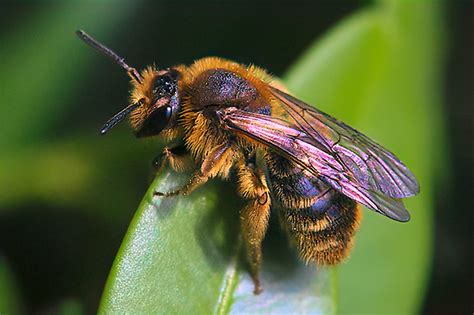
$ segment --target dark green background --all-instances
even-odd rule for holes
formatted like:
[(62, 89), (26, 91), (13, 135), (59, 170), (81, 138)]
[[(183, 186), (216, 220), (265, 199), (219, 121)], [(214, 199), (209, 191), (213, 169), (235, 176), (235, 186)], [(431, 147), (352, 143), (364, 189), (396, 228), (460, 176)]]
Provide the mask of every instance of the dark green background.
[[(121, 69), (83, 45), (74, 35), (74, 29), (83, 28), (124, 56), (129, 63), (140, 69), (152, 63), (165, 67), (210, 55), (222, 56), (239, 62), (258, 64), (279, 77), (315, 40), (347, 16), (372, 4), (368, 2), (340, 1), (251, 2), (235, 1), (224, 4), (210, 1), (148, 1), (63, 2), (8, 2), (0, 4), (0, 148), (0, 279), (13, 284), (0, 299), (8, 300), (19, 312), (72, 312), (82, 310), (90, 314), (96, 310), (112, 262), (135, 210), (154, 175), (149, 162), (160, 149), (153, 141), (136, 141), (125, 126), (118, 127), (105, 138), (97, 136), (100, 125), (127, 102), (128, 80)], [(433, 267), (423, 308), (426, 314), (472, 312), (469, 299), (472, 294), (472, 197), (472, 191), (473, 61), (474, 15), (472, 2), (440, 3), (445, 34), (443, 57), (443, 116), (446, 135), (440, 150), (448, 153), (447, 177), (432, 188), (436, 193)]]

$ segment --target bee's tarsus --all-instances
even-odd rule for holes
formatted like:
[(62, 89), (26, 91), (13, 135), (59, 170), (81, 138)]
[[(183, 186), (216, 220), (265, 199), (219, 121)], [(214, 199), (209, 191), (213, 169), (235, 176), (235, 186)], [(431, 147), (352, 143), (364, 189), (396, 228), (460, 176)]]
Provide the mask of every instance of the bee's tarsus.
[(177, 191), (165, 192), (154, 191), (153, 195), (155, 196), (168, 197), (179, 195), (182, 193), (178, 190)]
[(258, 295), (262, 293), (263, 292), (263, 288), (260, 283), (259, 279), (257, 278), (258, 279), (254, 279), (254, 289), (253, 293), (256, 295)]

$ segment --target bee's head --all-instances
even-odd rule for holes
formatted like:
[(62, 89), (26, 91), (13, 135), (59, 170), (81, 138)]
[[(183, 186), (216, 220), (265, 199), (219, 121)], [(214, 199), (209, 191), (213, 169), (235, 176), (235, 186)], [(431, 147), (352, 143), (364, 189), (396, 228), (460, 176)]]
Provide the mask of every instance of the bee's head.
[(162, 131), (171, 127), (175, 126), (179, 109), (178, 84), (180, 73), (174, 68), (162, 70), (157, 70), (149, 68), (143, 71), (141, 75), (143, 79), (141, 83), (134, 81), (133, 83), (134, 87), (132, 91), (132, 104), (140, 104), (130, 112), (129, 117), (131, 125), (135, 133), (139, 137), (157, 135)]
[(111, 58), (127, 71), (132, 80), (133, 87), (132, 91), (131, 104), (127, 106), (106, 122), (100, 131), (101, 134), (105, 134), (109, 130), (128, 116), (135, 134), (139, 137), (157, 135), (162, 131), (176, 125), (177, 118), (177, 114), (179, 110), (178, 87), (178, 81), (180, 77), (180, 72), (174, 68), (162, 70), (157, 70), (153, 68), (147, 68), (141, 74), (134, 68), (126, 64), (123, 58), (119, 57), (116, 53), (98, 42), (83, 31), (79, 29), (76, 33), (84, 42)]

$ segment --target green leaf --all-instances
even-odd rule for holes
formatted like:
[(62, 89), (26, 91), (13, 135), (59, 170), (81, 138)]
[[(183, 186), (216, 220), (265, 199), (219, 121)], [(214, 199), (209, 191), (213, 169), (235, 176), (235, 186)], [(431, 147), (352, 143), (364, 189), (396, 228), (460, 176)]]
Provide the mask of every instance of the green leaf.
[[(327, 272), (317, 272), (312, 268), (303, 266), (293, 255), (289, 254), (285, 242), (281, 240), (273, 249), (269, 248), (265, 255), (262, 278), (265, 290), (260, 296), (253, 295), (253, 285), (247, 272), (241, 266), (238, 215), (242, 202), (237, 199), (233, 190), (225, 189), (221, 183), (217, 182), (195, 192), (188, 197), (160, 198), (152, 197), (152, 190), (169, 191), (185, 182), (186, 176), (166, 171), (160, 174), (147, 193), (132, 222), (112, 268), (101, 302), (100, 313), (119, 313), (126, 312), (149, 313), (179, 313), (220, 314), (250, 312), (258, 309), (270, 312), (280, 312), (311, 309), (331, 312), (333, 307), (330, 295), (330, 279)], [(268, 255), (277, 255), (277, 259)]]

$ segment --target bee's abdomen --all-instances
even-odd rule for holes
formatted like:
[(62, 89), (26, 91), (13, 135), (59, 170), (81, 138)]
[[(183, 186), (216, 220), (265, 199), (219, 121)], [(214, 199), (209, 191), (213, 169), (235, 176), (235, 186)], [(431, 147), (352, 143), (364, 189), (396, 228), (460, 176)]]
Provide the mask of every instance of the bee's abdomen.
[(322, 265), (331, 265), (340, 262), (348, 255), (353, 243), (353, 237), (358, 227), (360, 219), (360, 209), (354, 201), (328, 186), (316, 177), (304, 174), (298, 166), (276, 154), (267, 154), (267, 160), (269, 167), (269, 177), (276, 202), (279, 206), (280, 217), (283, 224), (296, 244), (303, 261), (312, 262)]

